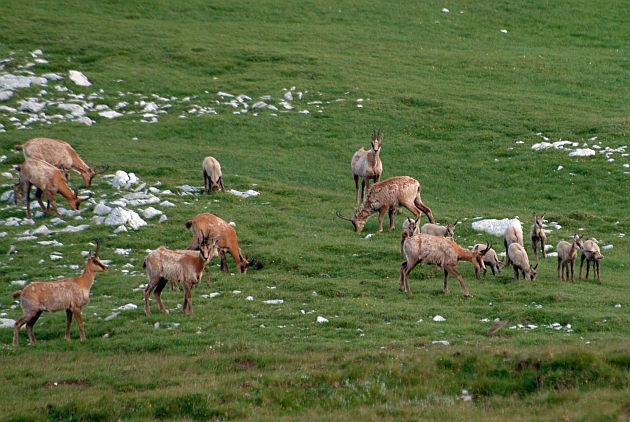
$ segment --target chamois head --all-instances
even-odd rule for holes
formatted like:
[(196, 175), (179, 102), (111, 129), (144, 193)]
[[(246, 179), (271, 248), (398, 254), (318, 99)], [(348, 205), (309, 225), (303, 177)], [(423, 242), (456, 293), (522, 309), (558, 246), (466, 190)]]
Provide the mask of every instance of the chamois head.
[(204, 236), (199, 246), (199, 251), (202, 258), (207, 262), (214, 257), (218, 255), (218, 239), (210, 239)]
[(89, 256), (86, 267), (88, 267), (94, 272), (108, 272), (108, 266), (103, 263), (100, 259), (98, 255), (99, 255), (100, 249), (101, 244), (99, 239), (95, 239), (96, 245), (96, 250), (93, 256), (90, 250)]
[(538, 266), (538, 264), (535, 265), (537, 266), (532, 267), (530, 266), (529, 270), (525, 272), (525, 275), (528, 280), (534, 282), (537, 276), (537, 272), (536, 270)]
[(456, 228), (457, 222), (458, 220), (456, 219), (454, 223), (450, 223), (446, 222), (446, 236), (444, 237), (448, 237), (453, 238), (454, 236), (454, 232)]
[(542, 230), (543, 229), (544, 219), (544, 214), (540, 216), (537, 216), (535, 212), (534, 214), (535, 220), (535, 224), (538, 228)]
[(377, 134), (376, 128), (374, 128), (374, 131), (371, 137), (372, 151), (374, 155), (378, 155), (380, 151), (383, 138), (384, 134), (381, 134), (380, 128)]
[(475, 275), (477, 279), (481, 279), (481, 272), (485, 272), (486, 270), (484, 259), (484, 255), (491, 249), (492, 245), (491, 243), (486, 242), (487, 246), (485, 249), (477, 252), (473, 252), (475, 258), (471, 261), (475, 269)]
[(109, 166), (108, 165), (104, 165), (102, 170), (98, 171), (95, 171), (90, 165), (88, 171), (84, 172), (81, 173), (82, 177), (83, 177), (86, 188), (89, 188), (93, 179), (95, 176), (103, 173), (107, 170)]
[(412, 219), (408, 217), (406, 221), (403, 224), (403, 230), (408, 233), (409, 236), (413, 236), (416, 232), (418, 228), (418, 225), (420, 218), (419, 216), (416, 220), (412, 220)]
[(573, 242), (576, 248), (583, 250), (584, 248), (584, 244), (582, 240), (583, 235), (579, 237), (577, 236), (579, 235), (575, 234), (573, 240)]
[(338, 217), (348, 221), (352, 222), (354, 229), (357, 233), (361, 233), (364, 227), (366, 220), (366, 219), (361, 218), (360, 215), (361, 210), (357, 208), (355, 208), (354, 216), (353, 218), (349, 218), (342, 215), (341, 215), (340, 211), (337, 211), (336, 214)]
[(78, 195), (78, 191), (76, 188), (74, 191), (74, 197), (73, 199), (68, 201), (70, 206), (73, 210), (79, 210), (80, 205), (82, 202), (91, 198), (92, 195), (91, 192), (87, 198), (80, 198)]

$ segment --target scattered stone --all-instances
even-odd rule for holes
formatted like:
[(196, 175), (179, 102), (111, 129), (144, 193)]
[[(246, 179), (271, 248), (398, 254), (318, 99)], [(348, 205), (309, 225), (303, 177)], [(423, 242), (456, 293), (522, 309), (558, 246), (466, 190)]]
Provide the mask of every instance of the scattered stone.
[(69, 76), (72, 81), (77, 85), (82, 86), (90, 86), (92, 85), (84, 74), (78, 71), (72, 70), (69, 71)]

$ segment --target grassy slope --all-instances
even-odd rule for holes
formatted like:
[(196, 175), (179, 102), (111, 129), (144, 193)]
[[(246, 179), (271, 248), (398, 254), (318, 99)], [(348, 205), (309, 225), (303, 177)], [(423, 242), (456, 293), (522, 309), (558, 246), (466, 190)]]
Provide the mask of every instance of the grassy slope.
[[(200, 185), (200, 162), (209, 153), (222, 161), (227, 187), (244, 190), (256, 183), (263, 196), (249, 201), (222, 195), (218, 204), (204, 197), (169, 212), (169, 222), (112, 238), (108, 227), (55, 238), (66, 244), (64, 264), (83, 264), (79, 253), (95, 235), (104, 239), (104, 256), (115, 261), (108, 274), (98, 276), (85, 322), (89, 343), (63, 342), (63, 314), (44, 315), (36, 327), (37, 348), (10, 348), (12, 330), (0, 330), (3, 359), (8, 363), (1, 372), (2, 413), (16, 419), (196, 417), (315, 418), (326, 410), (328, 419), (416, 418), (420, 409), (427, 419), (595, 419), (627, 413), (628, 361), (628, 296), (625, 289), (628, 241), (615, 235), (627, 229), (627, 178), (618, 159), (608, 164), (603, 157), (570, 160), (565, 151), (531, 152), (539, 131), (550, 138), (583, 142), (594, 136), (613, 149), (625, 144), (628, 131), (628, 12), (623, 2), (500, 2), (443, 4), (358, 2), (213, 2), (154, 2), (64, 2), (3, 3), (0, 55), (41, 48), (51, 62), (50, 71), (80, 70), (108, 94), (119, 90), (179, 97), (198, 95), (197, 101), (211, 105), (217, 91), (279, 97), (284, 87), (323, 94), (325, 113), (235, 116), (226, 108), (217, 108), (219, 115), (181, 120), (172, 112), (155, 125), (101, 119), (91, 128), (69, 123), (0, 135), (0, 146), (14, 164), (19, 158), (6, 153), (13, 145), (41, 135), (70, 141), (88, 162), (104, 162), (170, 188), (185, 183)], [(441, 292), (441, 272), (431, 268), (417, 268), (411, 276), (412, 297), (403, 297), (396, 289), (400, 260), (398, 230), (365, 240), (333, 215), (338, 208), (349, 215), (354, 205), (349, 163), (352, 152), (367, 144), (373, 125), (386, 131), (383, 149), (384, 177), (411, 175), (423, 184), (423, 200), (439, 219), (467, 218), (455, 234), (462, 246), (489, 239), (501, 248), (501, 239), (475, 233), (468, 222), (475, 216), (498, 218), (520, 216), (527, 226), (534, 210), (564, 226), (549, 239), (554, 244), (579, 229), (615, 247), (605, 254), (602, 287), (592, 283), (558, 284), (553, 258), (540, 263), (538, 283), (512, 283), (509, 270), (497, 279), (475, 280), (469, 265), (460, 265), (473, 299), (464, 301), (455, 282), (448, 297)], [(144, 315), (140, 308), (107, 322), (97, 318), (126, 303), (142, 303), (141, 293), (131, 291), (146, 280), (119, 272), (128, 259), (113, 254), (114, 248), (130, 248), (137, 268), (147, 248), (187, 246), (190, 236), (182, 224), (198, 212), (213, 212), (237, 224), (241, 246), (266, 265), (263, 270), (232, 278), (213, 271), (213, 287), (200, 286), (195, 293), (195, 317)], [(0, 267), (2, 310), (17, 320), (21, 312), (9, 309), (10, 280), (68, 276), (68, 268), (35, 264), (51, 251), (20, 243), (20, 253)], [(543, 328), (528, 332), (504, 329), (493, 339), (483, 337), (488, 325), (478, 320), (497, 317), (521, 324), (571, 323), (575, 331), (569, 335)], [(465, 387), (477, 396), (471, 407), (455, 399)], [(165, 293), (166, 307), (175, 308), (183, 294)], [(261, 306), (261, 300), (285, 298), (282, 307)], [(109, 195), (114, 191), (98, 178), (96, 189)], [(210, 301), (199, 296), (221, 290), (221, 298)], [(327, 325), (313, 323), (317, 314), (331, 319)], [(443, 338), (452, 342), (449, 348), (430, 344)], [(429, 322), (436, 313), (446, 317), (444, 324)], [(24, 215), (21, 211), (3, 211), (2, 218)], [(376, 230), (374, 218), (364, 233)], [(1, 253), (11, 244), (4, 237)]]

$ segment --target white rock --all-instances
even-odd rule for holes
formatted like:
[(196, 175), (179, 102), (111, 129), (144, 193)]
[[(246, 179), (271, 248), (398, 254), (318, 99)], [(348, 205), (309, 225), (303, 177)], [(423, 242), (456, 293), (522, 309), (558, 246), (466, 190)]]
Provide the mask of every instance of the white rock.
[(329, 322), (329, 320), (323, 317), (319, 316), (317, 318), (317, 322), (320, 323)]
[(24, 103), (20, 106), (20, 111), (32, 112), (33, 113), (38, 113), (46, 107), (46, 103), (40, 103), (32, 101), (28, 101)]
[(90, 226), (85, 224), (84, 225), (74, 226), (68, 226), (64, 228), (57, 231), (59, 233), (71, 233), (80, 232), (90, 228)]
[(247, 295), (246, 300), (253, 301), (254, 299), (254, 297), (252, 296), (248, 296)]
[(124, 115), (115, 111), (104, 111), (99, 113), (100, 116), (110, 119), (112, 119), (123, 116)]
[(447, 8), (443, 8), (442, 11), (444, 13), (449, 13), (449, 10)]
[(162, 215), (161, 216), (158, 221), (160, 224), (163, 223), (168, 220), (168, 217), (164, 214)]
[(12, 319), (2, 318), (0, 318), (0, 328), (9, 328), (13, 329), (15, 325), (16, 321)]
[(47, 73), (42, 75), (42, 77), (43, 77), (50, 80), (57, 81), (63, 80), (64, 78), (63, 76), (53, 73)]
[(124, 225), (120, 225), (120, 226), (116, 228), (113, 232), (113, 233), (117, 234), (122, 232), (126, 232), (128, 231), (126, 227)]
[(132, 303), (130, 303), (125, 305), (124, 305), (117, 308), (114, 310), (126, 310), (137, 309), (138, 307), (138, 306)]
[(284, 94), (284, 98), (288, 101), (293, 101), (293, 96), (291, 92), (289, 91), (288, 91)]
[(46, 227), (48, 226), (43, 225), (38, 228), (32, 231), (31, 235), (49, 235), (53, 232)]
[(232, 189), (231, 188), (228, 192), (233, 195), (238, 196), (244, 198), (255, 197), (260, 195), (260, 193), (251, 189), (245, 192), (242, 192)]
[(608, 250), (613, 249), (613, 245), (606, 245), (601, 248), (603, 250)]
[(129, 183), (130, 179), (129, 175), (124, 171), (120, 170), (118, 170), (115, 175), (111, 183), (113, 187), (117, 188), (124, 187)]
[(114, 312), (114, 313), (104, 319), (105, 321), (109, 321), (114, 319), (115, 318), (119, 315), (119, 312)]
[(15, 280), (11, 282), (11, 285), (18, 286), (25, 286), (27, 284), (27, 280)]
[(1, 175), (6, 178), (12, 178), (14, 177), (12, 173), (5, 172), (4, 171)]
[(582, 148), (584, 149), (577, 149), (569, 153), (569, 156), (572, 157), (576, 156), (580, 157), (595, 156), (596, 154), (594, 150), (592, 149), (586, 148)]
[(76, 84), (80, 86), (90, 86), (92, 85), (89, 81), (87, 77), (85, 75), (78, 71), (72, 70), (69, 71), (69, 76), (72, 81)]
[(175, 207), (176, 205), (169, 201), (164, 201), (160, 203), (160, 206), (165, 207)]
[(63, 104), (58, 104), (57, 107), (65, 111), (66, 111), (70, 112), (73, 116), (77, 117), (81, 117), (85, 115), (85, 110), (81, 105), (75, 104), (71, 104), (61, 103)]
[(4, 91), (0, 90), (0, 101), (6, 101), (13, 97), (13, 91), (7, 90)]
[(447, 320), (443, 317), (439, 315), (433, 317), (433, 321), (438, 322), (442, 322)]
[(445, 340), (435, 340), (437, 341), (432, 341), (432, 344), (441, 344), (447, 346), (451, 345), (449, 344), (451, 343)]
[(491, 219), (478, 220), (472, 223), (472, 229), (479, 231), (484, 231), (495, 236), (502, 237), (504, 236), (505, 231), (508, 227), (513, 226), (522, 233), (522, 227), (521, 223), (518, 218), (512, 219), (505, 218), (501, 220)]
[(63, 259), (63, 256), (59, 255), (50, 255), (50, 259), (52, 260), (56, 260)]
[(263, 302), (266, 304), (283, 304), (284, 302), (285, 301), (280, 299), (278, 300), (269, 300)]

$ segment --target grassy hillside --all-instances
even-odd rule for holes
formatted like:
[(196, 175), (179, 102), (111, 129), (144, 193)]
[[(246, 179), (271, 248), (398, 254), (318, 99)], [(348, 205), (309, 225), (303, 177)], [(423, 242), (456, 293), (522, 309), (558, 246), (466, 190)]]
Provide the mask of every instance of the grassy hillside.
[[(68, 141), (88, 164), (109, 164), (108, 177), (95, 177), (90, 202), (78, 217), (37, 216), (29, 226), (24, 206), (2, 200), (0, 207), (0, 318), (17, 320), (23, 313), (10, 294), (22, 288), (16, 283), (78, 276), (95, 237), (102, 241), (101, 257), (110, 261), (108, 273), (97, 275), (84, 316), (88, 342), (80, 342), (73, 322), (71, 343), (64, 341), (64, 312), (42, 314), (34, 329), (37, 345), (28, 348), (26, 333), (20, 332), (20, 347), (12, 347), (13, 329), (1, 327), (0, 412), (8, 420), (110, 420), (114, 419), (395, 420), (600, 420), (629, 418), (629, 295), (626, 291), (629, 169), (626, 148), (629, 131), (629, 12), (626, 2), (507, 1), (450, 3), (350, 1), (339, 2), (191, 1), (185, 3), (121, 1), (1, 2), (0, 21), (0, 92), (4, 75), (27, 77), (55, 73), (65, 79), (13, 90), (12, 97), (0, 103), (0, 149), (3, 192), (11, 191), (22, 155), (11, 152), (14, 145), (42, 136)], [(374, 127), (386, 133), (382, 149), (383, 179), (406, 174), (420, 181), (423, 200), (440, 222), (459, 220), (454, 241), (465, 247), (490, 240), (498, 252), (504, 252), (502, 238), (472, 229), (475, 218), (521, 218), (530, 259), (534, 259), (527, 236), (535, 213), (546, 213), (549, 245), (579, 234), (598, 239), (604, 255), (601, 285), (591, 279), (568, 283), (557, 281), (556, 258), (540, 259), (536, 282), (514, 281), (511, 268), (476, 281), (471, 264), (458, 264), (472, 298), (466, 299), (452, 276), (449, 296), (442, 293), (443, 273), (437, 267), (419, 266), (410, 274), (411, 296), (398, 292), (400, 229), (408, 210), (396, 216), (396, 230), (376, 235), (377, 217), (370, 219), (361, 235), (334, 214), (352, 215), (355, 206), (350, 161), (356, 149), (367, 148)], [(183, 291), (162, 294), (170, 315), (159, 314), (152, 298), (153, 316), (145, 317), (142, 285), (148, 281), (141, 265), (149, 249), (188, 247), (192, 236), (183, 223), (204, 211), (235, 223), (241, 248), (263, 266), (244, 275), (223, 274), (212, 260), (210, 288), (203, 281), (193, 292), (194, 317), (182, 316)], [(127, 207), (141, 214), (149, 205), (162, 211), (169, 220), (146, 219), (147, 226), (120, 232), (93, 219), (95, 203), (106, 204), (152, 187), (159, 203)], [(184, 194), (181, 185), (202, 186), (201, 162), (208, 154), (221, 161), (226, 189), (259, 191), (259, 196)], [(120, 190), (109, 184), (117, 170), (135, 174), (141, 182)], [(92, 125), (87, 126), (58, 105), (79, 104)], [(69, 70), (81, 71), (93, 85), (84, 88), (69, 80)], [(491, 338), (484, 335), (497, 317), (509, 324)], [(534, 144), (571, 141), (560, 148), (533, 150)], [(19, 110), (28, 101), (46, 106), (37, 113)], [(54, 233), (21, 241), (43, 225)], [(582, 147), (594, 150), (595, 156), (568, 156)], [(71, 174), (70, 186), (83, 189), (80, 176)], [(116, 110), (121, 116), (110, 120), (99, 113)], [(76, 233), (61, 230), (85, 224), (90, 227)], [(281, 298), (280, 306), (263, 303)]]

